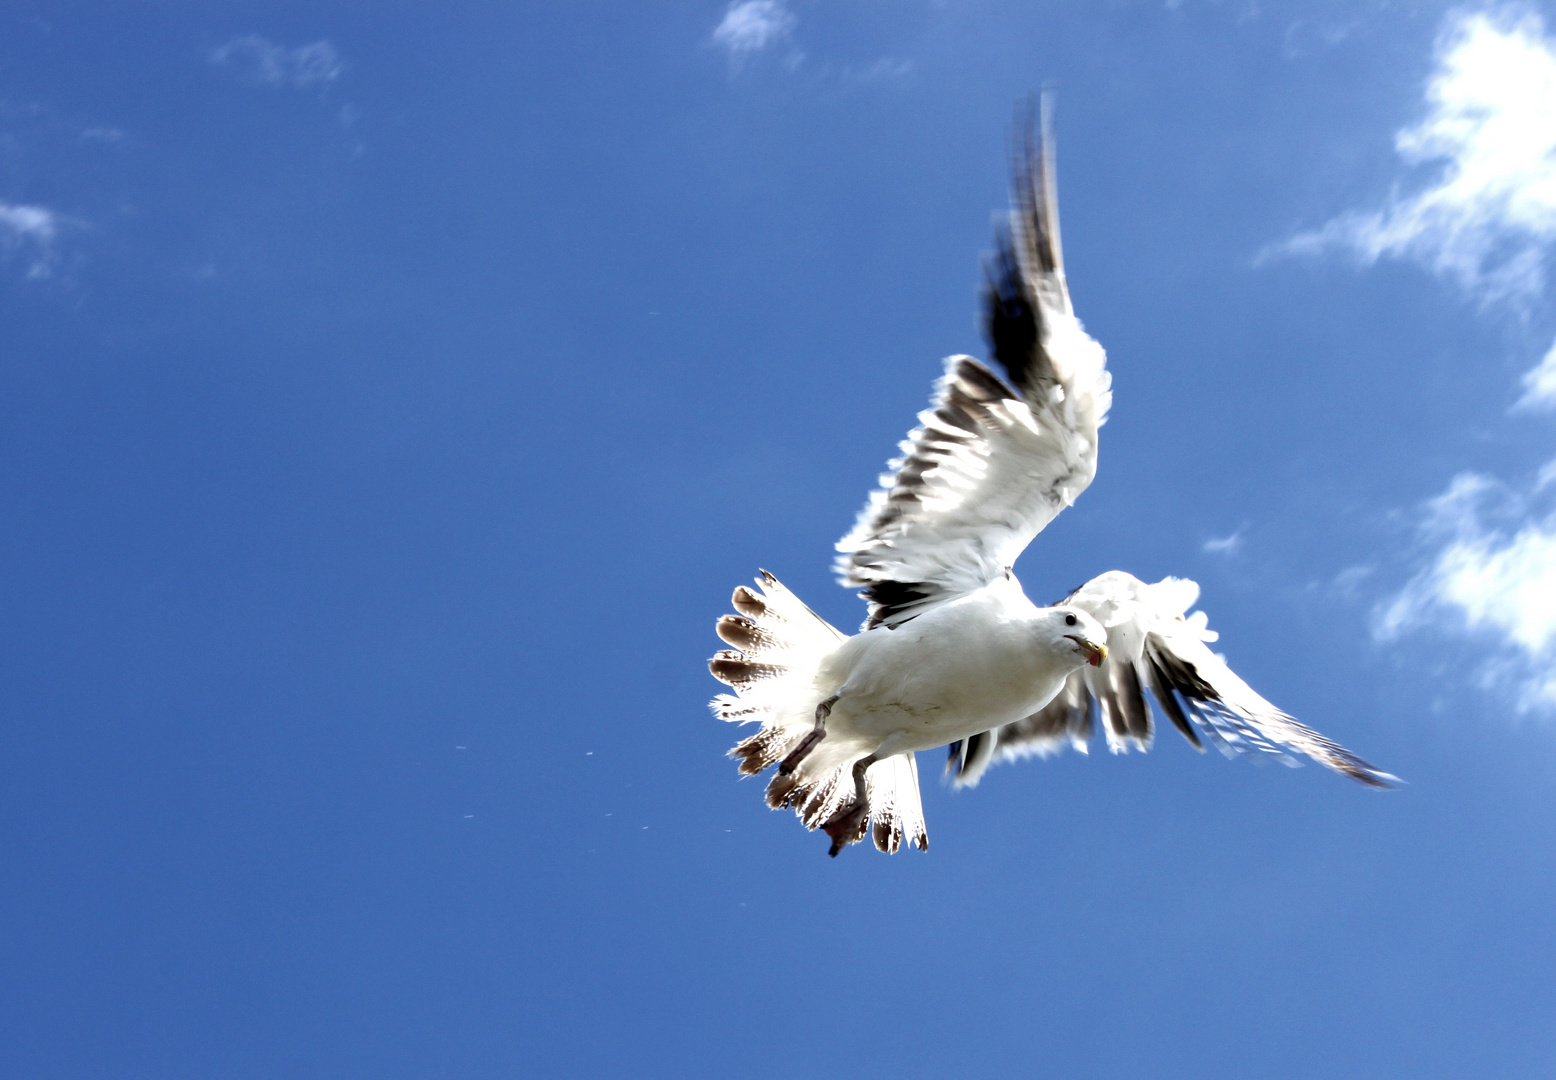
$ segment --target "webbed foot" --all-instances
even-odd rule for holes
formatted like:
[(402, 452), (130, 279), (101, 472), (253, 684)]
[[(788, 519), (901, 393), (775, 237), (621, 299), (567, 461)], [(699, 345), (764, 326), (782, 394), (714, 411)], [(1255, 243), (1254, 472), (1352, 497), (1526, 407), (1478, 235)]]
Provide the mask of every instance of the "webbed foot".
[(841, 808), (820, 827), (834, 840), (827, 854), (834, 859), (846, 845), (864, 840), (869, 825), (870, 809), (867, 797), (866, 771), (878, 759), (872, 753), (856, 762), (852, 770), (852, 779), (854, 786), (854, 796), (848, 805)]
[(828, 852), (829, 856), (835, 858), (847, 845), (864, 840), (869, 817), (869, 806), (860, 800), (841, 810), (821, 827), (833, 840)]

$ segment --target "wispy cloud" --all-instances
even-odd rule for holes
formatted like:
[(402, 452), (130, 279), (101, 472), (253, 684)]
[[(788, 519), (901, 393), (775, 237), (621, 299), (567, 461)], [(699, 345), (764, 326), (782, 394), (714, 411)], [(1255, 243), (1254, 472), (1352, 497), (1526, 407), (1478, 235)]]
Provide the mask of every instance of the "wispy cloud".
[(1413, 193), (1397, 192), (1380, 211), (1352, 211), (1267, 250), (1263, 256), (1348, 251), (1368, 265), (1385, 256), (1412, 259), (1453, 280), (1486, 303), (1534, 298), (1543, 287), (1545, 254), (1556, 239), (1556, 43), (1546, 36), (1541, 16), (1526, 8), (1503, 7), (1487, 11), (1450, 13), (1436, 47), (1437, 66), (1426, 91), (1427, 115), (1417, 124), (1397, 132), (1394, 146), (1406, 163), (1437, 168), (1433, 180)]
[(1226, 537), (1208, 539), (1202, 545), (1202, 550), (1207, 554), (1234, 555), (1241, 549), (1243, 542), (1244, 527), (1240, 527)]
[(127, 141), (127, 134), (122, 130), (114, 127), (104, 126), (92, 126), (80, 131), (79, 139), (84, 142), (102, 144), (108, 146), (121, 146)]
[[(1351, 212), (1269, 249), (1262, 256), (1346, 252), (1368, 266), (1385, 257), (1413, 260), (1457, 284), (1486, 307), (1506, 301), (1522, 315), (1542, 301), (1547, 261), (1556, 244), (1556, 47), (1538, 13), (1526, 6), (1450, 11), (1435, 46), (1435, 68), (1425, 90), (1425, 117), (1395, 134), (1396, 152), (1426, 180), (1399, 186), (1380, 210)], [(1484, 685), (1509, 692), (1523, 708), (1556, 709), (1556, 461), (1519, 487), (1476, 472), (1460, 474), (1420, 510), (1417, 573), (1375, 610), (1374, 633), (1382, 642), (1428, 634), (1493, 642), (1494, 650), (1479, 662)], [(1556, 345), (1525, 376), (1517, 410), (1556, 409), (1556, 352)], [(1374, 573), (1371, 566), (1356, 566), (1342, 573), (1335, 586), (1350, 596)]]
[(797, 24), (795, 16), (778, 0), (738, 0), (729, 5), (721, 21), (712, 33), (712, 41), (730, 52), (731, 59), (737, 62), (786, 39)]
[(841, 74), (844, 81), (862, 84), (880, 84), (898, 81), (906, 78), (914, 72), (914, 63), (906, 58), (882, 57), (869, 64), (859, 67), (849, 65), (844, 67)]
[(1511, 648), (1495, 655), (1484, 668), (1485, 681), (1513, 687), (1523, 708), (1556, 708), (1556, 508), (1548, 497), (1556, 476), (1556, 462), (1546, 466), (1528, 492), (1520, 494), (1490, 478), (1474, 474), (1460, 474), (1443, 494), (1430, 502), (1421, 528), (1437, 550), (1430, 563), (1376, 614), (1375, 633), (1382, 640), (1392, 640), (1407, 632), (1471, 631), (1486, 634)]
[(0, 202), (0, 247), (7, 251), (23, 251), (29, 260), (27, 276), (34, 278), (49, 277), (56, 263), (55, 242), (67, 221), (60, 214), (41, 206)]
[(0, 234), (6, 243), (12, 244), (27, 241), (39, 244), (49, 244), (57, 234), (59, 221), (56, 213), (40, 206), (4, 203), (0, 201)]
[(338, 78), (344, 69), (340, 54), (330, 42), (323, 40), (289, 49), (258, 35), (247, 35), (233, 39), (208, 53), (211, 63), (234, 70), (243, 81), (256, 85), (303, 88), (327, 84)]
[(1524, 393), (1514, 406), (1517, 411), (1540, 411), (1556, 409), (1556, 344), (1554, 344), (1542, 360), (1522, 377)]

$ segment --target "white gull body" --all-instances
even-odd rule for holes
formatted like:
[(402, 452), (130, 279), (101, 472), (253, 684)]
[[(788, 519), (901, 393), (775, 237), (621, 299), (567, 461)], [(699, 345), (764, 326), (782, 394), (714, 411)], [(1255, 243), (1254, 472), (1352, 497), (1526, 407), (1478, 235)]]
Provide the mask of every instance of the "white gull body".
[(837, 697), (826, 719), (827, 738), (839, 751), (856, 749), (879, 758), (935, 748), (1026, 717), (1052, 700), (1074, 670), (1105, 655), (1106, 632), (1091, 616), (1076, 608), (1039, 608), (1029, 600), (1013, 577), (1002, 577), (982, 588), (928, 611), (894, 630), (882, 625), (844, 640), (818, 667), (817, 687)]
[(862, 633), (849, 637), (828, 624), (765, 571), (756, 590), (740, 587), (716, 629), (729, 647), (709, 661), (712, 673), (735, 690), (712, 701), (716, 716), (762, 727), (730, 751), (747, 775), (778, 766), (766, 792), (769, 806), (793, 808), (806, 826), (832, 836), (831, 855), (871, 834), (878, 849), (893, 853), (905, 842), (928, 849), (915, 753), (949, 744), (948, 770), (956, 787), (974, 785), (993, 762), (1085, 746), (1099, 722), (1114, 753), (1149, 749), (1154, 735), (1151, 701), (1197, 749), (1203, 734), (1227, 754), (1261, 751), (1292, 765), (1300, 753), (1369, 786), (1388, 787), (1395, 780), (1291, 717), (1248, 688), (1206, 644), (1216, 639), (1201, 612), (1189, 613), (1199, 586), (1173, 577), (1151, 585), (1119, 570), (1103, 573), (1051, 608), (1032, 605), (1011, 573), (1012, 563), (1043, 528), (1088, 487), (1096, 472), (1098, 431), (1111, 405), (1111, 381), (1103, 351), (1074, 317), (1063, 267), (1047, 117), (1040, 150), (1029, 132), (1016, 169), (1013, 206), (985, 291), (985, 321), (994, 360), (1010, 381), (970, 356), (950, 356), (932, 401), (850, 531), (838, 544), (838, 576), (870, 602)]

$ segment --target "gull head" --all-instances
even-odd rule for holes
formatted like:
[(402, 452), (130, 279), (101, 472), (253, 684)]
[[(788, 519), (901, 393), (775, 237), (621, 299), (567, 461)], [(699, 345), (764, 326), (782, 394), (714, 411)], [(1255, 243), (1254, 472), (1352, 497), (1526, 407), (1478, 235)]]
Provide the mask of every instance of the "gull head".
[(1058, 652), (1076, 657), (1078, 667), (1083, 663), (1098, 667), (1107, 656), (1106, 631), (1095, 618), (1079, 608), (1058, 606), (1046, 609), (1042, 612), (1041, 631)]

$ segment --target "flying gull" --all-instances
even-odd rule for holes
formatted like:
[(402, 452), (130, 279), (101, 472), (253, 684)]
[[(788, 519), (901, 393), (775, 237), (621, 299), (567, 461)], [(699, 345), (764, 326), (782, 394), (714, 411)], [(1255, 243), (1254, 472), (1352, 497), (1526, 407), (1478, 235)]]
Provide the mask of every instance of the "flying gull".
[(831, 856), (870, 833), (878, 850), (894, 853), (904, 842), (928, 850), (915, 753), (949, 744), (948, 772), (954, 787), (972, 787), (995, 761), (1050, 755), (1070, 744), (1082, 751), (1099, 723), (1113, 753), (1150, 749), (1155, 706), (1197, 750), (1207, 738), (1228, 755), (1262, 751), (1294, 766), (1298, 753), (1374, 788), (1398, 782), (1261, 698), (1206, 645), (1216, 640), (1203, 611), (1187, 614), (1200, 592), (1195, 582), (1171, 577), (1150, 585), (1120, 570), (1101, 574), (1052, 607), (1033, 605), (1010, 570), (1035, 535), (1088, 487), (1096, 471), (1097, 436), (1112, 401), (1104, 351), (1074, 316), (1062, 261), (1047, 107), (1036, 146), (1029, 120), (1015, 161), (1012, 210), (989, 269), (983, 309), (991, 353), (1006, 379), (969, 355), (949, 357), (932, 399), (850, 532), (838, 544), (837, 574), (868, 602), (868, 617), (856, 636), (836, 630), (764, 570), (755, 590), (740, 586), (716, 631), (728, 646), (709, 661), (712, 674), (735, 690), (710, 703), (721, 719), (762, 726), (730, 752), (745, 775), (778, 766), (765, 792), (771, 808), (793, 808), (808, 829), (822, 828), (832, 839)]

